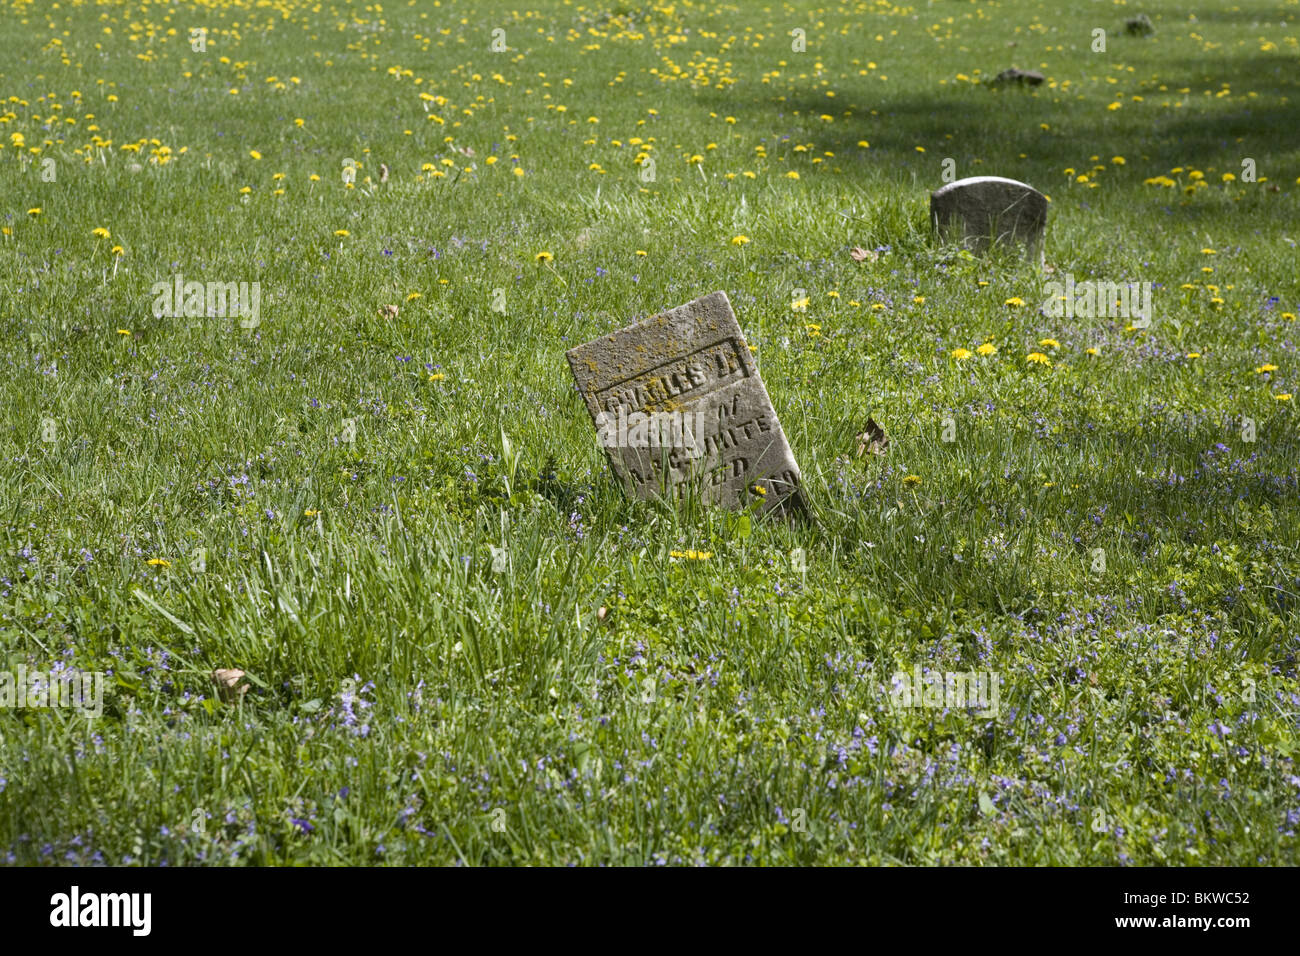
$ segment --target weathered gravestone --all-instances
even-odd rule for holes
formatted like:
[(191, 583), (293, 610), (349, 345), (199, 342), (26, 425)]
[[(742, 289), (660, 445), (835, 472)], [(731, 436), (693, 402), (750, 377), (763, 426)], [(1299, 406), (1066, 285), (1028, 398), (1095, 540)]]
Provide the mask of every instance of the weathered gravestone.
[(791, 510), (800, 506), (800, 473), (725, 292), (716, 292), (567, 351), (568, 363), (615, 473), (630, 493), (640, 497), (696, 495), (704, 502), (737, 509), (752, 504), (763, 514), (774, 509)]
[(1000, 177), (985, 176), (962, 179), (944, 186), (931, 194), (931, 222), (942, 238), (961, 241), (963, 247), (978, 252), (985, 252), (991, 243), (1024, 242), (1028, 258), (1042, 264), (1047, 214), (1047, 198), (1028, 184)]

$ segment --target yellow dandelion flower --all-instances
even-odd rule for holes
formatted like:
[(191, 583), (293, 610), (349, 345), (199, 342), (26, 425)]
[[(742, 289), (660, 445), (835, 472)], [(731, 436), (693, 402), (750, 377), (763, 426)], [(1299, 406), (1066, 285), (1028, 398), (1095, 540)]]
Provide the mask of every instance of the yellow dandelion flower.
[(908, 485), (919, 485), (922, 481), (920, 476), (913, 474), (909, 474), (904, 479), (904, 483)]
[(346, 237), (350, 236), (350, 232), (345, 229), (339, 229), (335, 230), (333, 234), (337, 237)]
[(104, 227), (98, 227), (91, 231), (93, 236), (102, 239), (106, 239), (111, 237), (111, 231)]
[(548, 251), (540, 251), (535, 256), (535, 260), (540, 263), (543, 262), (548, 262), (553, 259), (553, 255)]
[(730, 240), (730, 244), (740, 246), (749, 243), (750, 241), (748, 237), (744, 235), (736, 235)]
[(971, 351), (964, 348), (956, 348), (951, 353), (951, 357), (957, 360), (964, 360), (970, 358), (973, 354)]
[(1044, 338), (1039, 341), (1039, 346), (1060, 349), (1060, 344), (1057, 340), (1050, 338)]
[(994, 354), (999, 350), (990, 342), (986, 342), (977, 348), (976, 351), (980, 356), (989, 356)]
[(1262, 374), (1272, 372), (1277, 370), (1277, 366), (1273, 364), (1263, 364), (1255, 369), (1256, 374)]
[(1019, 308), (1024, 306), (1024, 300), (1019, 297), (1013, 297), (1007, 299), (1004, 304), (1009, 307)]
[(1026, 355), (1026, 361), (1030, 363), (1035, 363), (1050, 367), (1051, 363), (1047, 356), (1045, 354), (1038, 352), (1034, 352)]
[(250, 150), (249, 154), (252, 159), (257, 160), (262, 160), (262, 154), (256, 150)]

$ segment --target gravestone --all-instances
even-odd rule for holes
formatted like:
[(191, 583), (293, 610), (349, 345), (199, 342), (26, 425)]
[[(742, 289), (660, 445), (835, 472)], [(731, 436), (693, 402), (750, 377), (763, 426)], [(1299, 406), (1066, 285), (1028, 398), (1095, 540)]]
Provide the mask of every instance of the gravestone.
[(1037, 71), (1028, 71), (1013, 67), (1002, 71), (989, 81), (990, 85), (999, 86), (1011, 85), (1030, 86), (1037, 86), (1042, 84), (1045, 78), (1043, 74)]
[(1028, 184), (1000, 177), (985, 176), (962, 179), (944, 186), (931, 194), (931, 225), (944, 240), (959, 240), (964, 248), (982, 253), (993, 243), (1024, 242), (1028, 259), (1043, 263), (1047, 213), (1047, 198)]
[(725, 292), (716, 292), (567, 351), (566, 358), (614, 472), (629, 493), (640, 498), (696, 496), (705, 503), (736, 509), (753, 505), (760, 513), (801, 508), (800, 473)]

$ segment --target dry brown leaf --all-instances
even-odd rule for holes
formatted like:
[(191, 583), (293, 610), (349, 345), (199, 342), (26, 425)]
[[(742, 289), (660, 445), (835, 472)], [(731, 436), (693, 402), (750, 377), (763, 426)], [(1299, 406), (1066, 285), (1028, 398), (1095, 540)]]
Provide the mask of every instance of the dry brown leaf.
[(883, 455), (888, 452), (889, 440), (882, 427), (871, 418), (869, 418), (862, 432), (856, 435), (859, 443), (857, 454), (860, 458), (867, 451), (874, 455)]
[(379, 179), (380, 183), (386, 183), (389, 176), (389, 169), (386, 164), (381, 163), (379, 169)]
[(241, 700), (249, 688), (249, 684), (239, 684), (245, 675), (245, 671), (235, 668), (227, 669), (219, 668), (212, 672), (212, 679), (222, 700), (229, 703), (235, 703)]
[(878, 253), (874, 251), (864, 249), (855, 245), (850, 252), (850, 257), (859, 262), (866, 260), (873, 261), (877, 261), (879, 257)]
[(388, 304), (381, 307), (380, 314), (386, 317), (395, 318), (399, 315), (399, 307), (394, 304)]

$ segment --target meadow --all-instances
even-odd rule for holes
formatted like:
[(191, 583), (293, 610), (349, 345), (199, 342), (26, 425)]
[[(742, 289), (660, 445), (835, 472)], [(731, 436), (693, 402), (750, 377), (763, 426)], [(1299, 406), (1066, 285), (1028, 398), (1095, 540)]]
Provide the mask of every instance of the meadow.
[[(0, 2), (0, 671), (104, 674), (102, 716), (64, 707), (0, 706), (0, 860), (23, 865), (433, 864), (438, 865), (1292, 865), (1297, 861), (1300, 476), (1300, 1), (1251, 0), (1197, 4), (1002, 2), (337, 2)], [(715, 290), (727, 291), (802, 471), (809, 514), (794, 520), (628, 499), (616, 484), (564, 360), (565, 349)], [(930, 235), (928, 197), (950, 173), (1018, 178), (1050, 197), (1045, 273), (1009, 250), (977, 258)], [(1053, 314), (1049, 284), (1075, 280), (1151, 284), (1152, 321)], [(995, 675), (997, 709), (898, 706), (890, 686), (917, 671)], [(176, 279), (258, 285), (258, 312), (156, 305)], [(1011, 65), (1044, 73), (1041, 87), (995, 87), (985, 81)], [(868, 417), (888, 434), (887, 454), (859, 447)], [(218, 692), (214, 669), (242, 669), (244, 691)], [(1146, 9), (1156, 33), (1130, 37), (1124, 21)]]

